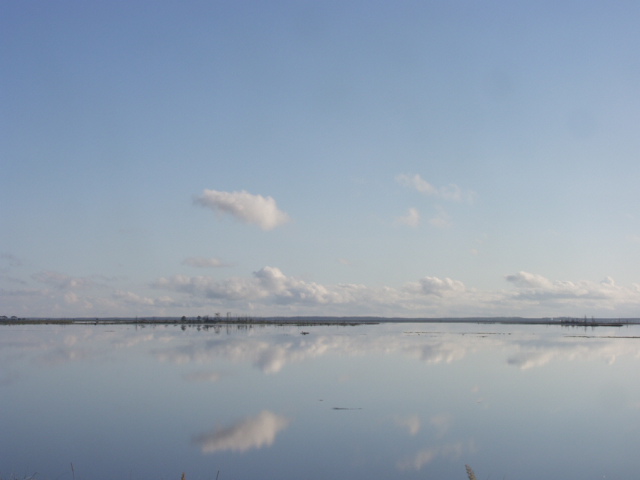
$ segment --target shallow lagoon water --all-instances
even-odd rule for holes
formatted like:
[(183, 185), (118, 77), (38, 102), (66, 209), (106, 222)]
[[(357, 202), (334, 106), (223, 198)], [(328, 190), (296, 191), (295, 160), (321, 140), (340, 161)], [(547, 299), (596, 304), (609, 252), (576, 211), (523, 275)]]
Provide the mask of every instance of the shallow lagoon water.
[(535, 479), (630, 479), (640, 471), (640, 380), (640, 326), (579, 328), (539, 325), (384, 323), (376, 325), (340, 326), (221, 326), (216, 328), (116, 325), (17, 325), (0, 327), (0, 478), (35, 474), (40, 479), (179, 479), (183, 471), (188, 479), (426, 479), (467, 479), (464, 464), (472, 465), (478, 478)]

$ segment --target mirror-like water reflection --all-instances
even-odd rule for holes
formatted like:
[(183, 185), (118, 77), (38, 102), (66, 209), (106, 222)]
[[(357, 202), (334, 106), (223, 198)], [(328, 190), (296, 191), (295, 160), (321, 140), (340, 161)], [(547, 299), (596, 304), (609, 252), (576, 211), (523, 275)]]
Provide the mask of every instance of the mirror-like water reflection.
[(160, 326), (141, 328), (129, 325), (2, 326), (0, 338), (0, 478), (37, 474), (40, 479), (180, 479), (232, 479), (467, 479), (464, 464), (471, 465), (479, 478), (633, 479), (640, 468), (636, 447), (640, 438), (639, 327), (575, 329), (538, 325), (446, 324), (408, 323), (352, 326), (234, 326), (203, 329)]

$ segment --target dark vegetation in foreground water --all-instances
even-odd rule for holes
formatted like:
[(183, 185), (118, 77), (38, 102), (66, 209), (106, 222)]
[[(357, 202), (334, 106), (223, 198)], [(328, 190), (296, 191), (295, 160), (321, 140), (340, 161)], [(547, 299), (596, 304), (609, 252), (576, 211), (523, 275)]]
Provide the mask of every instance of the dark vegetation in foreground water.
[(640, 324), (640, 318), (623, 318), (613, 319), (609, 318), (549, 317), (534, 318), (518, 317), (449, 317), (425, 318), (357, 316), (340, 317), (334, 316), (311, 316), (265, 317), (235, 316), (215, 314), (214, 316), (180, 317), (111, 317), (91, 318), (87, 317), (69, 318), (22, 318), (14, 316), (0, 316), (0, 325), (31, 324), (94, 324), (111, 325), (118, 324), (141, 325), (181, 325), (185, 326), (200, 325), (248, 324), (253, 325), (295, 325), (302, 326), (325, 325), (352, 325), (390, 323), (452, 323), (556, 325), (571, 327), (596, 327), (600, 326), (619, 327), (626, 325)]

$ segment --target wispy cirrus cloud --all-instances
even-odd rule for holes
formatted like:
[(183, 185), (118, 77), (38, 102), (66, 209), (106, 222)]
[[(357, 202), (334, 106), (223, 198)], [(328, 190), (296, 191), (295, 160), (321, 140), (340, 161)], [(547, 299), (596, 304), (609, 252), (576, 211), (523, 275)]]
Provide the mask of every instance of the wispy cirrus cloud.
[(279, 209), (274, 199), (269, 196), (265, 197), (260, 195), (255, 195), (243, 190), (238, 192), (228, 192), (205, 189), (201, 195), (195, 197), (194, 202), (199, 205), (209, 208), (218, 214), (227, 214), (245, 223), (257, 225), (263, 230), (271, 230), (290, 221), (289, 215)]
[(400, 174), (396, 176), (396, 181), (401, 185), (415, 190), (425, 195), (449, 201), (458, 202), (464, 202), (473, 203), (475, 195), (473, 191), (465, 191), (456, 184), (451, 184), (438, 187), (433, 185), (424, 179), (418, 174)]
[(82, 277), (74, 277), (56, 272), (50, 271), (43, 271), (36, 274), (32, 275), (32, 279), (56, 288), (63, 289), (74, 289), (90, 287), (94, 284), (90, 279)]
[(435, 216), (434, 216), (428, 221), (431, 225), (437, 228), (444, 229), (452, 226), (452, 221), (450, 216), (443, 208), (439, 207)]
[[(418, 209), (414, 207), (408, 209), (406, 214), (399, 217), (395, 220), (396, 225), (408, 226), (414, 228), (419, 226), (421, 222), (421, 215)], [(441, 207), (436, 207), (436, 214), (429, 219), (428, 223), (435, 228), (442, 229), (448, 228), (452, 226), (452, 221), (450, 215)]]
[(226, 263), (221, 260), (217, 258), (197, 257), (189, 257), (182, 261), (182, 264), (197, 268), (217, 268), (230, 266), (230, 264)]
[(132, 306), (163, 307), (170, 306), (174, 303), (172, 298), (166, 296), (156, 297), (152, 297), (140, 295), (133, 292), (117, 290), (112, 294), (112, 298), (122, 304)]
[(411, 207), (405, 215), (398, 218), (397, 217), (396, 224), (403, 225), (411, 227), (416, 227), (420, 224), (420, 220), (421, 216), (417, 208)]

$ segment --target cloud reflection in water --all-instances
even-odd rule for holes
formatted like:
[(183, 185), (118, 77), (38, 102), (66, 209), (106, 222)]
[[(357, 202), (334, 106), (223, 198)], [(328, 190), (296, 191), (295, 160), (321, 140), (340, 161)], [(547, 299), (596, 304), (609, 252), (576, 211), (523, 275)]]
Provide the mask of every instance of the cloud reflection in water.
[(524, 369), (544, 366), (553, 361), (600, 359), (611, 365), (617, 357), (625, 355), (636, 356), (635, 342), (621, 343), (618, 339), (565, 337), (558, 340), (554, 332), (555, 338), (537, 337), (480, 333), (474, 334), (414, 332), (397, 335), (344, 335), (322, 334), (298, 338), (294, 335), (270, 336), (264, 339), (258, 336), (222, 338), (190, 338), (186, 343), (153, 350), (158, 360), (181, 364), (195, 363), (206, 364), (217, 358), (223, 358), (236, 363), (249, 363), (266, 374), (277, 374), (288, 364), (298, 363), (330, 354), (350, 356), (402, 353), (410, 357), (432, 365), (460, 362), (471, 353), (491, 349), (495, 351), (504, 350), (505, 364)]
[(409, 435), (414, 436), (418, 434), (421, 428), (421, 418), (417, 415), (412, 415), (405, 417), (396, 417), (396, 425), (405, 429), (406, 429)]
[(222, 451), (243, 452), (253, 449), (257, 449), (273, 444), (277, 434), (283, 430), (290, 424), (290, 420), (284, 417), (265, 410), (256, 416), (246, 418), (228, 427), (220, 428), (195, 436), (192, 441), (198, 445), (204, 454), (211, 454)]
[(427, 447), (417, 452), (413, 455), (399, 461), (396, 466), (400, 471), (412, 470), (416, 471), (420, 470), (425, 466), (438, 458), (459, 459), (465, 454), (472, 453), (475, 449), (472, 442), (467, 445), (460, 443), (446, 444), (441, 446)]

